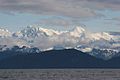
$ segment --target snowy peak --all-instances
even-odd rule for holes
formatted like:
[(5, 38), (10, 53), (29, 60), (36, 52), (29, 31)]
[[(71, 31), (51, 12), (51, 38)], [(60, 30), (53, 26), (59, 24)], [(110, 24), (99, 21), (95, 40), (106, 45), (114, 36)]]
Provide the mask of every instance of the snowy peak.
[(79, 26), (75, 27), (71, 32), (70, 30), (70, 35), (76, 37), (80, 37), (85, 33), (85, 29), (84, 29), (81, 27), (77, 27)]
[(82, 33), (85, 32), (85, 29), (79, 26), (78, 26), (74, 28), (73, 31), (74, 32)]
[(12, 33), (10, 32), (6, 29), (4, 29), (0, 28), (0, 37), (10, 37)]
[(106, 40), (110, 40), (114, 38), (114, 36), (109, 34), (110, 33), (102, 32), (100, 33), (92, 33), (91, 36), (92, 39), (97, 40), (103, 39)]
[(105, 32), (97, 33), (90, 33), (88, 34), (86, 30), (83, 28), (78, 26), (76, 27), (72, 30), (66, 32), (53, 30), (54, 29), (46, 29), (41, 27), (33, 26), (27, 26), (26, 28), (18, 32), (14, 33), (14, 35), (12, 36), (21, 37), (35, 38), (41, 35), (49, 37), (49, 36), (53, 36), (62, 34), (62, 33), (66, 34), (70, 34), (70, 36), (76, 37), (80, 37), (89, 38), (91, 40), (98, 40), (102, 39), (106, 40), (110, 40), (115, 37), (112, 36), (114, 35), (110, 35), (110, 34)]
[(20, 31), (22, 33), (23, 37), (33, 37), (33, 38), (37, 37), (39, 32), (39, 28), (37, 27), (27, 26), (26, 28)]
[(105, 60), (111, 59), (113, 57), (117, 57), (119, 53), (118, 51), (110, 49), (95, 49), (95, 48), (90, 52), (89, 53), (89, 54), (99, 58), (101, 58)]
[(14, 35), (16, 36), (20, 36), (21, 38), (21, 36), (31, 38), (35, 38), (41, 35), (46, 36), (52, 36), (61, 34), (57, 31), (50, 29), (46, 29), (41, 27), (31, 26), (27, 26), (26, 28), (20, 31), (15, 33)]
[(39, 31), (47, 35), (48, 36), (59, 35), (61, 33), (58, 31), (54, 31), (56, 30), (51, 29), (39, 28)]

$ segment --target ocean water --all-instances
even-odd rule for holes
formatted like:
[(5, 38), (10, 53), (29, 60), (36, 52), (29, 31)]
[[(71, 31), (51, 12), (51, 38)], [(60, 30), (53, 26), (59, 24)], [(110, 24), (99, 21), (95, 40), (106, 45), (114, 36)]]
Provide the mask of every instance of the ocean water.
[(120, 69), (0, 69), (0, 80), (120, 80)]

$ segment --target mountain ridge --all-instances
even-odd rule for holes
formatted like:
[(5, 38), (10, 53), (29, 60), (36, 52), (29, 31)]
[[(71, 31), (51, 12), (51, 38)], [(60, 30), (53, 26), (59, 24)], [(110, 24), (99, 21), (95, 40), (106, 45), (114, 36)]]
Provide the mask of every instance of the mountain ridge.
[[(100, 53), (98, 54), (104, 55), (103, 59), (106, 58), (110, 59), (108, 58), (110, 57), (111, 59), (113, 55), (116, 54), (120, 52), (120, 35), (118, 35), (116, 36), (117, 33), (106, 33), (108, 32), (93, 33), (89, 31), (87, 31), (83, 28), (79, 26), (78, 26), (71, 30), (67, 31), (58, 31), (51, 29), (39, 28), (41, 27), (35, 26), (27, 26), (26, 28), (17, 32), (12, 33), (5, 29), (0, 29), (0, 35), (2, 35), (2, 37), (0, 37), (0, 41), (1, 49), (0, 51), (6, 50), (6, 48), (14, 48), (12, 47), (17, 46), (21, 47), (25, 46), (29, 48), (37, 47), (40, 51), (45, 51), (55, 49), (59, 50), (60, 49), (68, 49), (73, 48), (83, 52), (89, 52), (89, 54), (95, 56), (97, 55), (95, 53)], [(105, 53), (103, 53), (96, 52), (95, 51), (94, 55), (93, 55), (93, 49), (99, 49), (97, 50)], [(110, 54), (112, 56), (109, 56)], [(111, 52), (109, 51), (112, 50)], [(5, 45), (7, 46), (4, 46)]]
[(1, 60), (0, 59), (1, 66), (0, 64), (0, 69), (59, 69), (64, 68), (62, 69), (68, 68), (66, 69), (71, 68), (69, 69), (74, 68), (108, 68), (106, 69), (110, 68), (114, 69), (113, 68), (117, 69), (115, 68), (120, 68), (120, 65), (118, 64), (120, 60), (120, 57), (115, 57), (109, 60), (105, 60), (98, 58), (94, 57), (90, 55), (74, 49), (66, 49), (64, 50), (53, 50), (42, 52), (37, 54), (31, 53), (32, 54), (28, 53), (23, 54), (19, 53), (16, 55), (10, 56), (9, 58), (5, 58)]

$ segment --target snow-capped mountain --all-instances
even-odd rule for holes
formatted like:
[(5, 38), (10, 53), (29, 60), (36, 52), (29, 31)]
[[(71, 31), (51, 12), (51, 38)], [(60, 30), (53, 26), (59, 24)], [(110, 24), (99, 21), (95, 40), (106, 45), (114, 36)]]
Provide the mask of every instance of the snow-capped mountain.
[(27, 26), (26, 28), (18, 32), (14, 33), (14, 36), (17, 37), (22, 37), (35, 38), (41, 36), (39, 35), (49, 36), (61, 34), (59, 32), (51, 29), (47, 29), (34, 26)]
[(35, 47), (42, 51), (50, 50), (55, 49), (55, 50), (64, 49), (68, 49), (72, 48), (85, 52), (90, 53), (88, 54), (98, 57), (98, 55), (101, 59), (101, 57), (105, 59), (105, 58), (107, 59), (111, 58), (116, 54), (120, 52), (120, 35), (119, 35), (116, 33), (103, 32), (95, 33), (88, 31), (83, 28), (79, 26), (78, 26), (71, 30), (67, 31), (58, 31), (51, 29), (47, 29), (35, 26), (27, 26), (26, 28), (17, 32), (9, 32), (8, 30), (4, 29), (0, 29), (0, 46), (1, 44), (0, 51), (8, 49), (6, 48), (11, 48), (15, 46), (19, 46), (20, 48), (24, 46), (28, 47), (24, 49), (22, 48), (24, 50), (19, 49), (19, 50), (24, 51), (29, 49), (27, 48), (33, 48)]
[(0, 28), (0, 37), (2, 38), (7, 37), (11, 37), (12, 33), (10, 32), (6, 29), (4, 29)]
[(85, 29), (84, 29), (81, 27), (75, 27), (73, 30), (69, 31), (70, 35), (76, 37), (80, 37), (84, 36), (85, 38), (84, 33), (85, 35)]
[(89, 54), (99, 58), (101, 58), (105, 60), (112, 59), (110, 58), (115, 57), (120, 53), (118, 51), (110, 49), (94, 49), (90, 52), (89, 53)]
[(102, 39), (106, 40), (110, 40), (114, 38), (114, 36), (109, 34), (110, 33), (102, 32), (100, 33), (92, 33), (90, 37), (95, 40), (99, 40)]

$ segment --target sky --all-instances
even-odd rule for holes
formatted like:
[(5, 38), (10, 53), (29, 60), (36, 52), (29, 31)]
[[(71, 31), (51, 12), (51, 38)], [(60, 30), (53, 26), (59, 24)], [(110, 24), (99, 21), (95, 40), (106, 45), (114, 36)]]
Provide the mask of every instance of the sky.
[(69, 30), (75, 27), (76, 26), (81, 26), (91, 31), (96, 32), (109, 31), (113, 31), (120, 32), (120, 0), (0, 0), (0, 27), (5, 28), (6, 28), (11, 31), (17, 31), (27, 26), (31, 25), (35, 26), (39, 26), (47, 28), (49, 28), (57, 30)]

